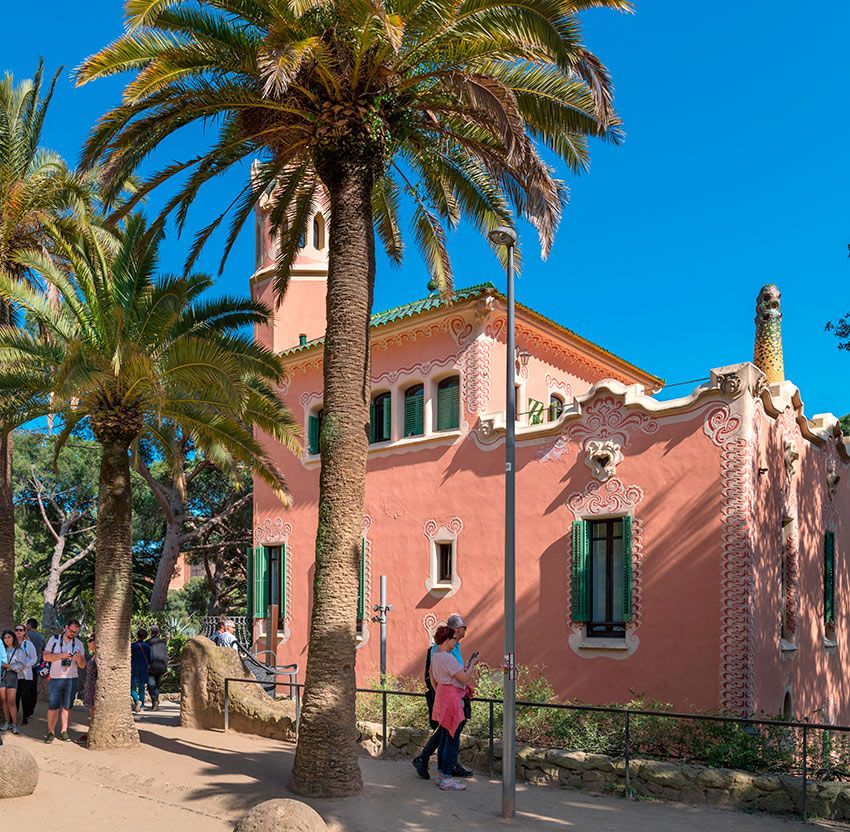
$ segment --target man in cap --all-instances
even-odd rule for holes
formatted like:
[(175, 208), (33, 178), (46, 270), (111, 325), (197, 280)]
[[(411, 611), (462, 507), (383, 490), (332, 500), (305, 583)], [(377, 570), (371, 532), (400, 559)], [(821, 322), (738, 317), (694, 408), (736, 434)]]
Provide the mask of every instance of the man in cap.
[[(428, 704), (430, 726), (435, 729), (418, 756), (411, 761), (421, 779), (430, 779), (429, 764), (431, 756), (436, 752), (439, 742), (439, 727), (431, 718), (435, 695), (430, 676), (430, 667), (431, 657), (438, 648), (436, 644), (428, 648), (426, 655), (424, 676), (426, 688), (426, 700)], [(460, 642), (465, 636), (467, 628), (466, 622), (460, 614), (454, 613), (447, 618), (446, 625), (454, 630), (457, 641), (451, 653), (463, 667), (467, 667), (461, 653)], [(452, 777), (470, 777), (473, 773), (458, 763), (452, 773)], [(471, 702), (465, 697), (464, 702), (464, 712), (465, 720), (471, 716)]]

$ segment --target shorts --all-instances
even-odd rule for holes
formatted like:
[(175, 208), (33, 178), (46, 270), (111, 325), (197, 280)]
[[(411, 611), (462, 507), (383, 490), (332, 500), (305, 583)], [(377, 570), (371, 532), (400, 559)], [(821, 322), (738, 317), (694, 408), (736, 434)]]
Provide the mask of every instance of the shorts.
[(61, 708), (66, 710), (70, 710), (77, 682), (77, 678), (63, 678), (55, 679), (51, 678), (48, 683), (48, 710), (55, 710)]
[(7, 669), (0, 680), (0, 688), (15, 690), (18, 688), (18, 674), (14, 671)]

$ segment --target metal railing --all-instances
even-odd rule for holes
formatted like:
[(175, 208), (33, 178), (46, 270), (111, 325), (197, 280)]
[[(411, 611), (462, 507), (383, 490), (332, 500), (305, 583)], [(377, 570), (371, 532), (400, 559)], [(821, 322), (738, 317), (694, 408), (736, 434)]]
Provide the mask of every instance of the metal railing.
[[(234, 683), (257, 684), (265, 686), (272, 684), (276, 686), (287, 685), (290, 689), (288, 699), (294, 699), (295, 705), (295, 730), (296, 736), (300, 719), (300, 689), (304, 686), (292, 680), (292, 674), (281, 673), (280, 676), (289, 676), (289, 680), (285, 682), (272, 682), (254, 678), (224, 677), (224, 704), (223, 708), (224, 726), (225, 731), (229, 730), (230, 692), (230, 685)], [(273, 696), (274, 700), (278, 698)]]
[[(757, 727), (768, 727), (790, 731), (802, 731), (801, 749), (799, 753), (802, 783), (801, 816), (805, 822), (808, 818), (809, 758), (809, 741), (812, 732), (821, 731), (829, 734), (838, 733), (850, 737), (850, 727), (829, 724), (676, 712), (601, 706), (536, 702), (517, 700), (517, 708), (580, 712), (612, 715), (622, 717), (624, 730), (622, 747), (625, 793), (628, 798), (636, 797), (632, 786), (633, 717), (646, 717), (670, 720), (722, 724), (734, 724), (753, 731)], [(387, 699), (392, 696), (425, 698), (425, 692), (366, 688), (356, 688), (358, 694), (381, 695), (381, 705), (382, 757), (386, 754), (388, 740)], [(488, 709), (488, 773), (491, 778), (495, 775), (496, 706), (502, 704), (502, 699), (475, 697), (470, 701), (486, 705)], [(233, 682), (258, 683), (255, 679), (231, 679), (225, 679), (225, 729), (228, 729), (228, 683)], [(296, 735), (300, 717), (300, 698), (296, 699)], [(298, 693), (303, 684), (292, 683), (291, 687)]]

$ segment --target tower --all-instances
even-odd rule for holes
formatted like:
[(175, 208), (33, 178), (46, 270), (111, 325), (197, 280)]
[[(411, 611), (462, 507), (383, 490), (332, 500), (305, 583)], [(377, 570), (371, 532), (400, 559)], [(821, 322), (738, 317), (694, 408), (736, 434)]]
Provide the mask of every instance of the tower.
[(263, 302), (273, 310), (273, 322), (271, 327), (258, 328), (254, 335), (258, 341), (278, 352), (292, 348), (300, 343), (324, 336), (326, 327), (326, 304), (328, 261), (329, 206), (327, 197), (323, 190), (318, 190), (302, 238), (301, 245), (291, 269), (287, 292), (279, 305), (273, 291), (275, 261), (278, 253), (278, 240), (270, 226), (271, 200), (266, 194), (260, 199), (255, 212), (256, 242), (256, 268), (251, 280), (252, 297)]
[(776, 284), (767, 284), (761, 288), (757, 299), (756, 316), (756, 331), (753, 363), (763, 371), (769, 384), (785, 381), (781, 329), (782, 315), (780, 305), (781, 294)]

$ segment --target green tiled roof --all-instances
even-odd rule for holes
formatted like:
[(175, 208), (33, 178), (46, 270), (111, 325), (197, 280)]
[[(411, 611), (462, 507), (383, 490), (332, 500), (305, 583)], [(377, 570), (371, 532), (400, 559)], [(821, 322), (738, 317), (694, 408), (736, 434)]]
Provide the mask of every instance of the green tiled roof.
[[(436, 293), (424, 298), (371, 315), (371, 327), (379, 327), (432, 310), (448, 307), (458, 302), (471, 299), (486, 292), (491, 292), (504, 300), (504, 295), (497, 291), (494, 283), (486, 282), (454, 291), (449, 299)], [(599, 353), (632, 370), (663, 385), (664, 380), (642, 369), (549, 318), (517, 302), (516, 307), (533, 317), (554, 327), (579, 342), (590, 347), (592, 351)], [(290, 356), (310, 349), (323, 343), (324, 338), (317, 338), (282, 352), (282, 356)]]

